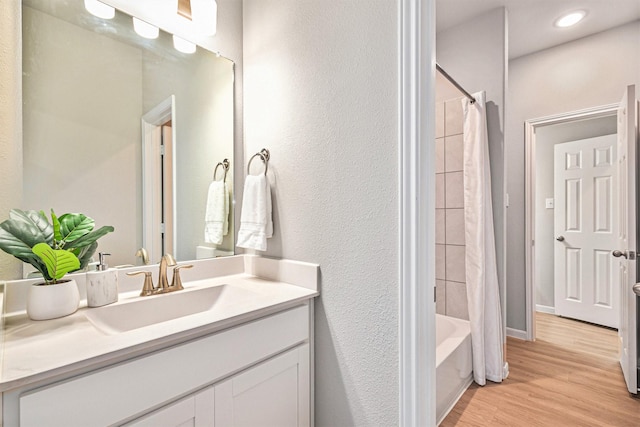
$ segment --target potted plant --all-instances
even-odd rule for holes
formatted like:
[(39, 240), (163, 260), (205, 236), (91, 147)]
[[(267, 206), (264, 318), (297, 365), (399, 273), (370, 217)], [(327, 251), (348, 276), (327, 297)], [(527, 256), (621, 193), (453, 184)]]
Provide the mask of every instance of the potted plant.
[(76, 282), (72, 280), (62, 280), (66, 274), (86, 268), (97, 248), (99, 238), (114, 230), (113, 226), (104, 226), (94, 231), (95, 221), (83, 214), (75, 213), (67, 213), (57, 217), (52, 208), (51, 223), (43, 211), (13, 209), (10, 213), (10, 218), (0, 224), (0, 249), (24, 262), (32, 265), (43, 277), (44, 283), (35, 284), (30, 288), (27, 303), (27, 313), (32, 320), (45, 320), (65, 316), (73, 313), (77, 310), (79, 302), (79, 294)]

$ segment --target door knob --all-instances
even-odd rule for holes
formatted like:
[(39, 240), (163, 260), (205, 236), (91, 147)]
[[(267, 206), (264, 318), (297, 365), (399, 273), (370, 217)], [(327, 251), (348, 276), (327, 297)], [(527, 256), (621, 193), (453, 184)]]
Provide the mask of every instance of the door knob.
[(640, 296), (640, 283), (636, 283), (632, 288), (633, 292), (638, 296)]
[(636, 259), (636, 252), (631, 250), (625, 251), (615, 250), (611, 252), (614, 257), (624, 257), (625, 259), (632, 260), (632, 261)]
[(564, 241), (565, 240), (564, 236), (561, 235), (557, 237), (556, 240), (560, 242)]

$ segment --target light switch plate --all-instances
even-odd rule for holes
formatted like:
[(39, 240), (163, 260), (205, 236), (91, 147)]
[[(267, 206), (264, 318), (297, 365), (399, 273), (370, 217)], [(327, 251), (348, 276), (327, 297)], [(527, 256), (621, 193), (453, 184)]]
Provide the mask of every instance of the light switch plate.
[(554, 199), (552, 198), (546, 198), (545, 201), (545, 208), (548, 209), (554, 209)]

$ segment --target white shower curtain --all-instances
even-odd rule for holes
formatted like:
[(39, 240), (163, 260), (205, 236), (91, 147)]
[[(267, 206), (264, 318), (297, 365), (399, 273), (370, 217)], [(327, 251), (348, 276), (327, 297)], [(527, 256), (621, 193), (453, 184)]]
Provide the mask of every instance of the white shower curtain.
[(487, 380), (501, 382), (503, 378), (503, 351), (502, 324), (496, 260), (491, 191), (491, 184), (486, 115), (485, 92), (480, 92), (473, 95), (477, 102), (471, 103), (467, 98), (463, 99), (464, 128), (463, 132), (464, 144), (464, 205), (466, 254), (465, 258), (467, 293), (472, 343), (474, 381), (480, 385), (485, 385)]

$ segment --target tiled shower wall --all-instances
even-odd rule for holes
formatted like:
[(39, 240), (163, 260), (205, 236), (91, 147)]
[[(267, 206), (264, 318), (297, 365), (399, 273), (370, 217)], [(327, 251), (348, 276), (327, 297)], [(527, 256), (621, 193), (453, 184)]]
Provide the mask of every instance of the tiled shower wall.
[(436, 312), (459, 318), (468, 319), (468, 314), (465, 278), (465, 245), (464, 222), (463, 171), (463, 119), (461, 97), (436, 104)]

